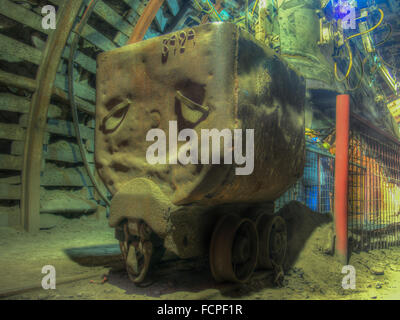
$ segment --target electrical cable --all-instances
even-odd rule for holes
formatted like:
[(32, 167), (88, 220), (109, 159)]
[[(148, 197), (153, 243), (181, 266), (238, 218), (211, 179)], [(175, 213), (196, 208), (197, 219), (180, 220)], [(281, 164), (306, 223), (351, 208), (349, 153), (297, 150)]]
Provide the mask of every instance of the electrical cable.
[(391, 38), (393, 29), (392, 28), (391, 24), (387, 23), (385, 24), (389, 27), (389, 31), (384, 40), (383, 40), (375, 45), (375, 47), (378, 47), (384, 44), (385, 43)]
[(380, 59), (381, 57), (381, 62), (387, 66), (394, 71), (399, 72), (400, 70), (400, 69), (388, 63), (379, 55)]
[(337, 62), (335, 62), (334, 67), (334, 73), (335, 77), (338, 82), (342, 82), (348, 78), (350, 73), (352, 69), (353, 63), (353, 57), (351, 48), (348, 42), (349, 41), (345, 41), (345, 45), (347, 49), (349, 57), (349, 64), (348, 69), (344, 77), (340, 79), (337, 73)]
[(208, 14), (212, 13), (212, 9), (211, 7), (208, 11), (205, 9), (203, 7), (197, 0), (193, 0), (193, 2), (199, 7), (199, 11), (200, 10), (206, 14)]
[[(365, 57), (362, 61), (361, 56), (358, 52), (358, 56), (361, 63), (361, 74), (359, 78), (357, 85), (353, 88), (346, 89), (349, 91), (354, 91), (358, 90), (361, 86), (365, 71), (364, 68), (364, 66), (367, 60), (367, 57)], [(350, 78), (350, 77), (347, 78), (347, 83), (350, 88)]]
[(350, 60), (348, 69), (345, 76), (343, 78), (339, 78), (337, 72), (337, 64), (335, 61), (334, 67), (334, 71), (335, 77), (338, 82), (342, 82), (348, 78), (352, 68), (353, 62), (353, 58), (351, 49), (349, 44), (349, 40), (354, 38), (360, 36), (367, 34), (371, 32), (380, 26), (384, 18), (384, 12), (380, 9), (378, 8), (379, 11), (381, 15), (380, 18), (379, 22), (373, 27), (365, 31), (350, 36), (344, 40), (344, 44), (345, 44), (348, 51), (349, 59)]
[(214, 12), (221, 22), (222, 21), (224, 20), (222, 19), (212, 3), (211, 4), (210, 0), (207, 0), (207, 2)]
[(254, 13), (258, 4), (258, 1), (260, 0), (256, 0), (252, 10), (252, 15), (254, 15)]
[(367, 34), (371, 32), (380, 26), (384, 18), (384, 12), (380, 9), (378, 8), (379, 11), (381, 15), (379, 22), (373, 27), (365, 31), (352, 35), (345, 39), (345, 42), (353, 38)]
[(84, 149), (81, 135), (79, 126), (79, 122), (77, 108), (74, 96), (74, 83), (73, 79), (74, 65), (74, 59), (78, 44), (81, 34), (83, 27), (85, 26), (95, 7), (95, 6), (99, 0), (91, 0), (82, 17), (80, 21), (72, 32), (74, 33), (72, 43), (71, 41), (70, 50), (68, 64), (68, 89), (69, 97), (73, 120), (74, 127), (79, 148), (80, 152), (85, 168), (92, 183), (99, 195), (106, 204), (110, 207), (110, 202), (100, 189), (98, 184), (89, 167), (88, 163), (85, 149)]

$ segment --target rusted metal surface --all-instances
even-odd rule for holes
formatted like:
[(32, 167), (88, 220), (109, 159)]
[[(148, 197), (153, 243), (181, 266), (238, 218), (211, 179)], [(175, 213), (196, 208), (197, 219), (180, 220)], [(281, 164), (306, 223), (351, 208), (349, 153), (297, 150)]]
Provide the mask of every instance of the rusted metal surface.
[[(194, 203), (210, 205), (232, 202), (254, 202), (274, 200), (301, 176), (304, 163), (304, 100), (305, 92), (303, 80), (272, 51), (259, 45), (246, 33), (239, 31), (234, 25), (217, 23), (205, 25), (163, 37), (149, 40), (102, 54), (98, 60), (99, 66), (97, 77), (96, 152), (96, 164), (101, 177), (113, 195), (125, 184), (136, 177), (148, 177), (155, 182), (175, 205)], [(149, 165), (146, 160), (146, 150), (153, 143), (146, 141), (147, 132), (153, 128), (161, 128), (167, 133), (170, 119), (178, 122), (178, 130), (191, 127), (201, 136), (200, 129), (255, 129), (254, 172), (247, 176), (235, 176), (235, 165)], [(200, 106), (206, 106), (203, 112), (194, 111), (179, 99), (179, 92)], [(177, 39), (191, 34), (183, 47), (179, 47)]]
[(255, 270), (257, 264), (259, 248), (258, 243), (258, 236), (255, 224), (249, 219), (243, 219), (238, 216), (233, 214), (229, 214), (224, 216), (218, 223), (214, 230), (210, 247), (210, 265), (213, 276), (217, 281), (246, 282)]
[(137, 43), (143, 39), (147, 31), (154, 19), (158, 11), (164, 3), (164, 0), (150, 0), (139, 19), (133, 31), (131, 36), (127, 42), (127, 45)]
[[(305, 153), (304, 128), (305, 81), (271, 50), (258, 44), (251, 36), (231, 24), (216, 23), (183, 30), (173, 34), (145, 41), (101, 54), (98, 58), (95, 161), (100, 177), (113, 195), (109, 222), (112, 227), (118, 227), (123, 220), (141, 219), (163, 240), (165, 248), (183, 258), (196, 256), (207, 253), (212, 230), (221, 215), (231, 213), (251, 212), (260, 202), (269, 203), (280, 195), (302, 175)], [(200, 129), (255, 129), (254, 172), (247, 176), (235, 175), (236, 164), (206, 165), (181, 165), (177, 164), (153, 165), (146, 162), (146, 150), (153, 142), (145, 141), (148, 130), (156, 128), (162, 129), (168, 134), (170, 120), (177, 121), (178, 129), (191, 128), (200, 135)]]
[(35, 232), (39, 230), (40, 188), (40, 175), (42, 156), (43, 140), (46, 124), (48, 107), (53, 90), (56, 73), (59, 62), (71, 29), (82, 3), (82, 0), (67, 1), (59, 10), (58, 16), (57, 29), (49, 36), (36, 79), (37, 88), (32, 98), (24, 152), (24, 156), (22, 176), (22, 195), (21, 199), (22, 219), (21, 223), (27, 231)]
[(259, 238), (259, 247), (258, 268), (263, 269), (273, 269), (282, 266), (285, 258), (287, 246), (287, 232), (285, 220), (281, 216), (269, 214), (261, 214), (256, 221), (256, 225)]

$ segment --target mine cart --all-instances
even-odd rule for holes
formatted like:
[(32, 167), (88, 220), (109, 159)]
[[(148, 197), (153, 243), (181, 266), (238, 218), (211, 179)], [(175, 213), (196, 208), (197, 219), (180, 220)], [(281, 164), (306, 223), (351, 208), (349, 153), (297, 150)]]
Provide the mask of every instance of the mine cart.
[[(273, 202), (302, 176), (305, 158), (304, 121), (305, 81), (272, 50), (259, 43), (248, 33), (230, 23), (214, 23), (186, 29), (103, 53), (98, 58), (95, 155), (97, 172), (112, 195), (109, 223), (115, 229), (129, 276), (136, 284), (143, 281), (150, 267), (160, 259), (164, 251), (168, 250), (183, 259), (209, 256), (211, 271), (217, 281), (246, 282), (256, 269), (270, 269), (283, 263), (287, 242), (285, 221), (274, 211)], [(244, 165), (223, 162), (224, 152), (222, 142), (220, 146), (221, 164), (201, 162), (185, 164), (175, 161), (170, 148), (166, 148), (168, 162), (152, 164), (146, 156), (154, 140), (149, 141), (148, 133), (153, 129), (165, 131), (167, 143), (171, 143), (171, 123), (176, 125), (176, 130), (193, 129), (200, 138), (203, 129), (231, 130), (243, 129), (242, 145), (235, 145), (231, 150), (240, 147), (244, 154), (246, 149), (246, 129), (254, 129), (254, 168), (250, 174), (237, 174), (237, 169)], [(177, 141), (178, 149), (187, 141)]]

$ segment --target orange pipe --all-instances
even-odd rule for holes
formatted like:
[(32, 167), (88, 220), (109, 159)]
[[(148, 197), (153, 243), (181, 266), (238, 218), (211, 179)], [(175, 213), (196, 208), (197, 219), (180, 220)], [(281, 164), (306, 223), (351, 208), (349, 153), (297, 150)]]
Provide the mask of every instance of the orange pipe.
[(154, 19), (158, 11), (164, 3), (164, 0), (150, 0), (139, 19), (133, 31), (131, 36), (127, 42), (127, 45), (135, 43), (142, 41), (147, 31)]
[(336, 253), (341, 262), (346, 265), (348, 261), (348, 226), (347, 221), (348, 199), (348, 189), (349, 143), (350, 104), (350, 95), (338, 95), (336, 105), (336, 149), (335, 172), (335, 203), (334, 207), (335, 215), (336, 245)]

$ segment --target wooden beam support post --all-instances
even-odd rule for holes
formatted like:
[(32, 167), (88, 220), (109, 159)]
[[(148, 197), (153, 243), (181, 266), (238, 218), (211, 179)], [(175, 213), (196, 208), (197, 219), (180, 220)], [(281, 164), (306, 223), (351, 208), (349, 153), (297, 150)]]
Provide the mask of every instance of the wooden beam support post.
[(158, 11), (161, 7), (165, 0), (150, 0), (150, 1), (144, 10), (137, 23), (135, 27), (130, 38), (127, 43), (127, 45), (135, 43), (142, 41), (147, 31), (154, 19)]
[(31, 102), (28, 125), (25, 143), (22, 176), (21, 213), (21, 223), (25, 230), (31, 232), (35, 232), (39, 231), (40, 225), (40, 181), (43, 141), (47, 120), (47, 114), (54, 85), (57, 70), (61, 57), (72, 27), (81, 7), (83, 0), (75, 0), (73, 1), (67, 1), (59, 9), (57, 13), (57, 28), (50, 35), (47, 41), (45, 51), (43, 52), (42, 59), (36, 78), (36, 89)]

